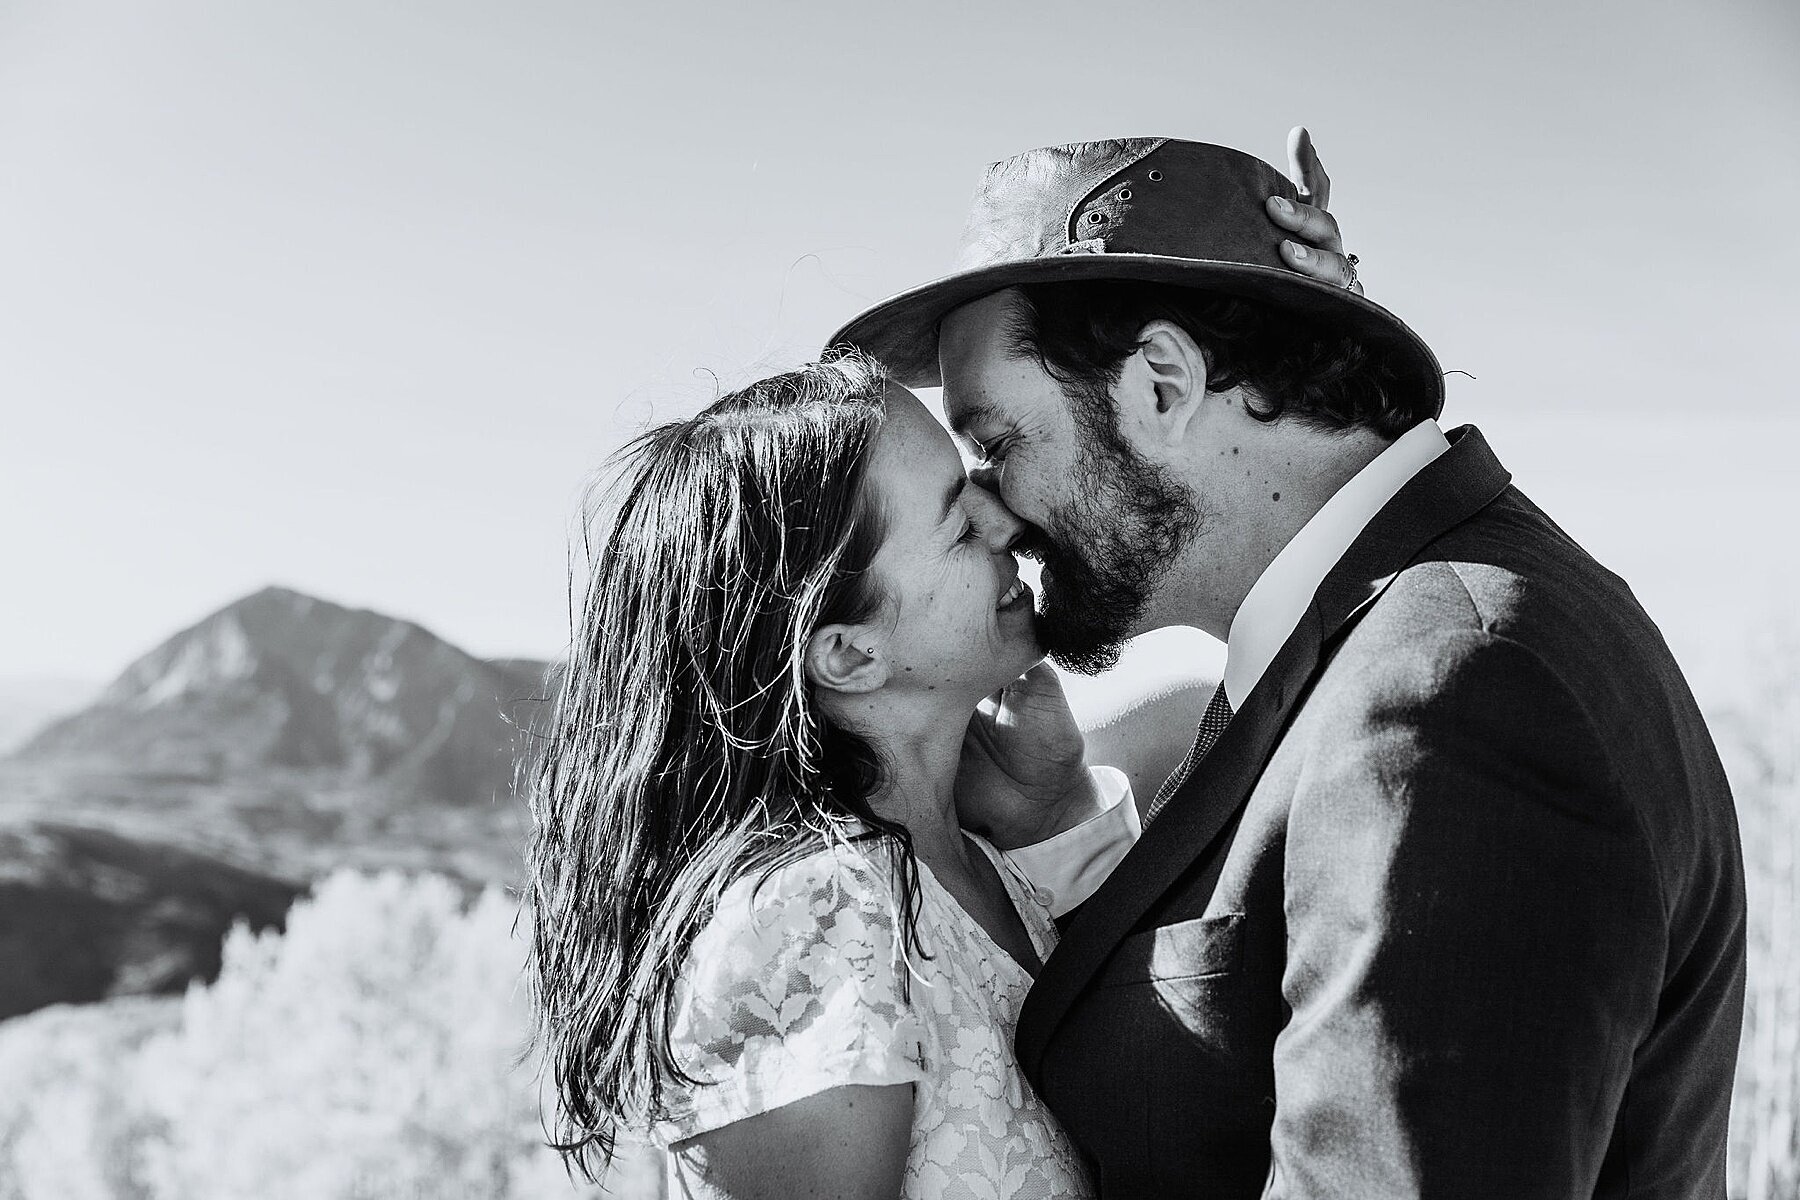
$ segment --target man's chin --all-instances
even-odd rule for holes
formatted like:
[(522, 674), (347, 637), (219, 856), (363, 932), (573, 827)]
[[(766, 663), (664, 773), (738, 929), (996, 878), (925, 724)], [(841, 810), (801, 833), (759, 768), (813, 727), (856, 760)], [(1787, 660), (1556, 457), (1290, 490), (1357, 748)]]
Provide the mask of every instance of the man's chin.
[(1066, 559), (1045, 564), (1040, 575), (1040, 607), (1035, 630), (1047, 656), (1060, 668), (1083, 675), (1097, 675), (1115, 667), (1134, 632), (1144, 605), (1143, 597), (1127, 584), (1109, 584), (1105, 575)]
[(1067, 650), (1052, 650), (1047, 655), (1048, 659), (1060, 668), (1071, 673), (1084, 676), (1097, 676), (1109, 670), (1116, 665), (1122, 654), (1122, 647), (1109, 647), (1096, 650), (1071, 651)]
[(1038, 637), (1047, 657), (1059, 667), (1078, 674), (1091, 676), (1105, 672), (1117, 664), (1129, 638), (1086, 628), (1070, 628), (1040, 617)]

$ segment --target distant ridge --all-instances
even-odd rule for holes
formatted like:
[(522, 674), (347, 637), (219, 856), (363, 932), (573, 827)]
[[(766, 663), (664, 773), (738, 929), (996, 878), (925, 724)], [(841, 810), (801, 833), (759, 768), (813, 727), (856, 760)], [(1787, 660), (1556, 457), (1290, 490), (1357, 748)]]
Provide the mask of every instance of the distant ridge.
[(115, 995), (172, 993), (182, 990), (191, 979), (213, 979), (219, 971), (222, 937), (233, 921), (243, 921), (255, 930), (281, 926), (301, 884), (237, 868), (207, 857), (156, 843), (143, 843), (102, 831), (46, 823), (0, 829), (0, 956), (8, 966), (0, 975), (0, 1020), (51, 1004), (94, 1001)]
[(459, 804), (489, 802), (511, 789), (513, 732), (502, 709), (539, 695), (546, 663), (517, 659), (488, 662), (474, 658), (413, 622), (338, 605), (288, 588), (270, 586), (223, 607), (134, 661), (90, 706), (43, 729), (15, 753), (20, 760), (100, 766), (206, 780), (229, 780), (273, 769), (306, 772), (335, 787), (378, 784), (390, 793)]

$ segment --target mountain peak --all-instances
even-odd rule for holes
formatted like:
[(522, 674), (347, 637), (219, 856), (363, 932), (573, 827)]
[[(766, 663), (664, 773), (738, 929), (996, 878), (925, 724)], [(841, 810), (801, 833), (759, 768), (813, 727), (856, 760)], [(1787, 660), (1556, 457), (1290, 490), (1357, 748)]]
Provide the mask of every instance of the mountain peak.
[(129, 666), (92, 707), (49, 727), (21, 748), (21, 757), (107, 763), (126, 768), (228, 779), (269, 767), (324, 772), (339, 784), (382, 779), (444, 799), (487, 799), (508, 785), (510, 733), (499, 706), (521, 695), (517, 665), (483, 663), (410, 621), (346, 607), (282, 586), (269, 586), (234, 601), (170, 638)]
[(302, 613), (317, 605), (326, 605), (333, 608), (340, 607), (285, 585), (270, 584), (227, 605), (221, 612), (233, 609), (283, 607)]
[(376, 614), (351, 610), (286, 587), (271, 585), (227, 604), (172, 637), (126, 668), (103, 695), (102, 702), (145, 709), (168, 703), (183, 696), (274, 673), (295, 672), (314, 681), (315, 690), (328, 691), (336, 681), (317, 672), (317, 661), (334, 646), (357, 640), (356, 633), (401, 624)]

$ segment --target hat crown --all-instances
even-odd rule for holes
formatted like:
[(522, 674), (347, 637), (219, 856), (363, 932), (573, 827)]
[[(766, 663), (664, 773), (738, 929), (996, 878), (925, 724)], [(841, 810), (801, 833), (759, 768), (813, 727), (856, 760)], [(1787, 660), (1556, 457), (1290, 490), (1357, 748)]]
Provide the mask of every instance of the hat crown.
[(1132, 138), (1078, 143), (1034, 149), (990, 165), (978, 186), (957, 254), (956, 271), (970, 270), (1073, 253), (1149, 254), (1212, 262), (1233, 262), (1284, 269), (1279, 250), (1282, 232), (1267, 219), (1264, 203), (1272, 194), (1297, 199), (1295, 187), (1269, 164), (1230, 147), (1162, 138)]
[(1032, 150), (990, 165), (976, 188), (953, 273), (878, 302), (844, 325), (826, 343), (857, 345), (881, 359), (897, 382), (914, 387), (939, 386), (938, 333), (942, 318), (961, 306), (1010, 287), (1113, 281), (1190, 288), (1245, 301), (1350, 335), (1384, 352), (1401, 385), (1442, 408), (1442, 371), (1429, 347), (1400, 319), (1361, 294), (1290, 269), (1280, 254), (1284, 233), (1267, 214), (1269, 197), (1300, 198), (1294, 185), (1270, 164), (1229, 147), (1163, 138), (1136, 138), (1075, 143)]

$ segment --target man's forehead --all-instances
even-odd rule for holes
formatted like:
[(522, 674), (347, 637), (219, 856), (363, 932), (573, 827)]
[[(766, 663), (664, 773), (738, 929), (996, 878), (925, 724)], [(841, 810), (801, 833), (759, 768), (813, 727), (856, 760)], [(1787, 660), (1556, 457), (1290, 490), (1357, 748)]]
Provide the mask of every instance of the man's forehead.
[(953, 429), (959, 432), (972, 425), (1001, 422), (1007, 419), (1005, 399), (991, 394), (991, 369), (1012, 358), (1009, 327), (1019, 295), (1011, 288), (970, 301), (947, 314), (939, 328), (943, 407)]

